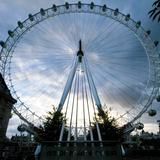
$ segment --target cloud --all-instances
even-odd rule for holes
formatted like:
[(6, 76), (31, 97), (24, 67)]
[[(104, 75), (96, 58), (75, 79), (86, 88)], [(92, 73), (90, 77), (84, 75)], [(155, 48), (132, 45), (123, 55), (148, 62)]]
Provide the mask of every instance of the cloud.
[(152, 133), (158, 133), (159, 131), (158, 124), (154, 123), (145, 123), (144, 126), (144, 130), (149, 132)]
[[(141, 93), (144, 94), (144, 90), (147, 78), (144, 73), (147, 73), (147, 65), (141, 62), (146, 60), (144, 55), (138, 56), (144, 53), (135, 40), (126, 30), (121, 29), (120, 24), (117, 28), (117, 23), (110, 28), (108, 25), (112, 22), (107, 19), (101, 18), (100, 21), (98, 16), (89, 16), (93, 20), (89, 22), (88, 17), (80, 16), (78, 21), (72, 16), (65, 16), (55, 17), (55, 21), (42, 23), (25, 36), (15, 50), (12, 63), (13, 68), (11, 68), (13, 81), (18, 94), (27, 105), (31, 106), (33, 111), (42, 114), (48, 110), (47, 106), (51, 104), (58, 104), (68, 74), (70, 70), (70, 65), (72, 62), (72, 57), (77, 51), (77, 43), (80, 37), (86, 38), (86, 43), (83, 44), (84, 48), (88, 46), (87, 55), (92, 63), (91, 68), (95, 82), (99, 92), (100, 96), (109, 106), (116, 106), (119, 114), (121, 114), (121, 109), (127, 109), (129, 105), (126, 100), (130, 101), (131, 105), (135, 104)], [(60, 4), (65, 2), (63, 1), (47, 1), (38, 0), (31, 3), (26, 0), (18, 0), (14, 1), (6, 0), (0, 0), (0, 12), (2, 20), (0, 21), (1, 39), (5, 39), (7, 36), (7, 30), (16, 28), (16, 21), (26, 19), (29, 13), (33, 14), (39, 11), (40, 8), (49, 8), (53, 3)], [(158, 39), (160, 34), (159, 29), (159, 25), (151, 22), (147, 15), (149, 9), (153, 0), (151, 1), (142, 0), (139, 3), (131, 0), (126, 0), (119, 2), (115, 0), (95, 0), (94, 3), (107, 3), (107, 6), (118, 9), (126, 14), (130, 13), (133, 18), (137, 20), (142, 19), (146, 28), (153, 28), (153, 38)], [(80, 30), (86, 30), (85, 34), (76, 35), (75, 32), (77, 28), (73, 26), (73, 21), (80, 24), (83, 20), (91, 25), (78, 26)], [(9, 133), (14, 132), (16, 120), (12, 119), (9, 125)], [(94, 39), (100, 32), (102, 34), (96, 42)], [(99, 77), (104, 76), (104, 71), (108, 73), (104, 78), (99, 79)], [(91, 40), (95, 42), (88, 45), (87, 41)], [(101, 57), (96, 55), (96, 52), (101, 53)], [(116, 42), (119, 41), (119, 45), (116, 49)], [(105, 59), (104, 57), (105, 53), (109, 56)], [(118, 51), (119, 53), (119, 59), (116, 58)], [(104, 37), (109, 41), (102, 41)], [(126, 42), (131, 42), (130, 44), (126, 45)], [(108, 32), (103, 32), (108, 28)], [(71, 2), (76, 2), (78, 1), (72, 0)], [(125, 36), (131, 39), (123, 38)], [(120, 54), (119, 49), (120, 48), (122, 52)], [(97, 42), (101, 39), (101, 43)], [(121, 64), (117, 64), (119, 60)], [(97, 71), (93, 69), (97, 67)], [(101, 26), (106, 25), (106, 28)], [(45, 110), (42, 112), (42, 107)], [(127, 53), (124, 51), (128, 49)], [(148, 120), (146, 117), (144, 121)], [(86, 3), (85, 0), (82, 1)]]
[(18, 134), (17, 128), (19, 124), (20, 126), (21, 122), (18, 116), (17, 118), (17, 115), (13, 114), (12, 117), (9, 122), (9, 126), (7, 130), (7, 137), (11, 138), (13, 134)]

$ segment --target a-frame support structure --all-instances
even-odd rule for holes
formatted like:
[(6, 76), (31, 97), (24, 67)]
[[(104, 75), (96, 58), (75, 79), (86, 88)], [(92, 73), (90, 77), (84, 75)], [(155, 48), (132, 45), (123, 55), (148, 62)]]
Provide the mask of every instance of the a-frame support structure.
[[(100, 98), (99, 98), (97, 90), (95, 85), (93, 79), (91, 72), (87, 63), (87, 61), (83, 51), (82, 50), (82, 43), (80, 39), (79, 44), (79, 51), (78, 49), (76, 60), (72, 69), (70, 72), (69, 76), (67, 81), (62, 95), (60, 101), (57, 112), (58, 111), (61, 111), (64, 105), (68, 95), (71, 90), (71, 89), (76, 72), (79, 67), (83, 67), (83, 69), (86, 75), (88, 84), (92, 93), (94, 101), (97, 107), (101, 109), (102, 106), (101, 105)], [(97, 122), (96, 125), (98, 137), (98, 140), (101, 141), (102, 141), (100, 130)], [(59, 141), (62, 141), (63, 137), (64, 127), (65, 127), (63, 123), (60, 136)], [(90, 127), (91, 141), (95, 140), (93, 138), (93, 134)], [(69, 132), (68, 141), (70, 141), (71, 129), (69, 129)], [(77, 139), (78, 138), (74, 139), (77, 140)]]

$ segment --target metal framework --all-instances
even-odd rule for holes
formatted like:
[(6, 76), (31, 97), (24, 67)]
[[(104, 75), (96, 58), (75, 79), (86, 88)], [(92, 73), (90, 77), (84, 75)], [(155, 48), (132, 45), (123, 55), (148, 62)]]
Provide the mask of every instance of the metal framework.
[[(75, 135), (76, 142), (79, 135), (78, 134), (78, 107), (80, 107), (79, 104), (79, 98), (80, 90), (79, 92), (80, 82), (81, 84), (81, 92), (87, 94), (86, 89), (84, 89), (83, 84), (84, 86), (83, 82), (86, 74), (86, 79), (87, 79), (91, 97), (92, 104), (94, 111), (95, 119), (96, 117), (96, 116), (94, 104), (95, 101), (96, 106), (101, 109), (102, 106), (93, 80), (89, 67), (87, 64), (85, 56), (83, 51), (82, 50), (82, 43), (80, 39), (79, 44), (79, 49), (77, 53), (77, 57), (74, 65), (72, 70), (71, 71), (64, 89), (59, 105), (57, 110), (60, 111), (61, 111), (68, 96), (68, 103), (70, 99), (70, 95), (69, 94), (72, 88), (74, 78), (75, 78), (77, 71), (77, 75), (76, 80), (78, 76), (77, 84), (75, 81), (74, 92), (77, 90), (77, 96), (75, 97), (75, 95), (74, 93), (73, 100), (72, 105), (71, 118), (69, 128), (68, 141), (72, 140), (71, 139), (72, 124), (73, 114), (74, 104), (75, 98), (76, 98), (77, 98), (76, 109), (76, 116)], [(86, 140), (86, 125), (85, 116), (84, 101), (84, 96), (82, 93), (83, 105), (83, 115), (84, 121), (83, 125), (84, 133), (84, 140)], [(96, 121), (96, 127), (99, 141), (102, 141), (101, 135), (97, 120)], [(63, 123), (60, 136), (59, 141), (62, 141), (64, 132), (64, 123)], [(93, 141), (93, 137), (92, 133), (90, 119), (89, 121), (89, 125), (90, 137), (91, 141)], [(66, 107), (65, 116), (67, 113), (67, 111), (68, 107)], [(90, 113), (88, 110), (88, 114), (90, 118)], [(88, 109), (90, 106), (87, 105)], [(80, 79), (80, 74), (82, 78)], [(88, 99), (88, 96), (85, 97)]]
[[(160, 62), (158, 52), (156, 47), (158, 42), (153, 42), (149, 35), (150, 33), (149, 31), (145, 31), (140, 22), (136, 22), (130, 18), (130, 15), (125, 15), (119, 12), (118, 9), (114, 10), (109, 8), (105, 5), (102, 6), (93, 4), (95, 3), (87, 4), (79, 2), (72, 4), (67, 3), (58, 6), (54, 5), (50, 8), (46, 9), (42, 9), (37, 13), (33, 15), (29, 14), (28, 18), (22, 22), (18, 21), (18, 26), (12, 31), (8, 31), (9, 36), (5, 42), (1, 42), (2, 49), (0, 53), (0, 70), (11, 91), (11, 92), (18, 101), (17, 105), (20, 107), (19, 111), (16, 107), (13, 107), (13, 111), (24, 121), (30, 125), (36, 125), (37, 119), (42, 120), (42, 118), (37, 115), (28, 108), (21, 100), (14, 88), (10, 71), (10, 67), (11, 61), (13, 54), (14, 49), (25, 33), (26, 33), (33, 27), (43, 21), (49, 18), (64, 14), (75, 13), (85, 13), (96, 14), (101, 16), (108, 17), (122, 24), (126, 27), (130, 29), (137, 37), (146, 51), (148, 58), (149, 63), (150, 75), (148, 83), (152, 82), (153, 86), (150, 97), (149, 97), (147, 102), (137, 116), (132, 119), (129, 123), (132, 123), (138, 119), (148, 108), (152, 103), (155, 98), (159, 88), (160, 72)], [(70, 82), (71, 82), (77, 66), (77, 63), (72, 71), (70, 77), (68, 80), (69, 85), (65, 88), (66, 93), (63, 94), (59, 107), (60, 108), (62, 107), (67, 94), (68, 94), (70, 86)], [(89, 81), (92, 83), (92, 77), (88, 71), (89, 78), (90, 77)], [(96, 100), (98, 107), (101, 107), (100, 101)], [(94, 98), (97, 99), (96, 92), (95, 92)], [(95, 87), (93, 82), (92, 86), (95, 91)], [(129, 113), (124, 113), (127, 114)]]

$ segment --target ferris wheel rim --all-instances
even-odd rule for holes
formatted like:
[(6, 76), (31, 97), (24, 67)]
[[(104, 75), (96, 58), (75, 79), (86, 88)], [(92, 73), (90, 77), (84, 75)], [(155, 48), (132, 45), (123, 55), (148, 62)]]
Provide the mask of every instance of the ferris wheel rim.
[[(6, 47), (3, 47), (0, 53), (5, 55), (5, 57), (3, 61), (1, 57), (1, 63), (0, 69), (3, 76), (5, 79), (6, 69), (6, 65), (9, 59), (13, 58), (12, 57), (13, 51), (16, 46), (19, 42), (25, 33), (26, 34), (29, 29), (35, 26), (39, 23), (51, 17), (53, 18), (60, 15), (64, 14), (73, 13), (83, 13), (98, 14), (99, 16), (103, 16), (108, 17), (118, 22), (119, 22), (129, 29), (134, 32), (141, 44), (145, 50), (147, 57), (148, 55), (149, 66), (150, 64), (149, 69), (150, 69), (152, 65), (154, 71), (155, 75), (154, 75), (156, 82), (153, 88), (152, 87), (152, 92), (146, 104), (142, 109), (137, 116), (132, 119), (129, 123), (133, 123), (135, 121), (147, 110), (154, 99), (158, 91), (159, 87), (157, 83), (158, 77), (156, 73), (157, 71), (154, 65), (154, 63), (158, 63), (158, 67), (160, 65), (157, 56), (158, 56), (156, 48), (156, 46), (148, 34), (144, 29), (139, 22), (136, 22), (132, 19), (129, 16), (127, 21), (127, 15), (122, 14), (118, 9), (114, 10), (110, 8), (106, 7), (106, 5), (102, 6), (103, 5), (96, 5), (93, 3), (89, 4), (83, 3), (77, 2), (79, 3), (71, 3), (73, 4), (66, 3), (63, 5), (57, 5), (59, 6), (53, 5), (51, 8), (43, 9), (33, 15), (30, 14), (29, 18), (26, 19), (22, 22), (18, 21), (18, 27), (17, 27), (12, 31), (10, 33), (8, 37), (5, 42)], [(17, 99), (20, 103), (22, 105), (33, 115), (41, 119), (41, 117), (40, 117), (30, 110), (20, 99), (16, 92), (12, 83), (12, 79), (9, 71), (9, 75), (10, 86), (13, 92)], [(23, 120), (27, 123), (31, 125), (33, 125), (33, 123), (27, 120), (22, 114), (17, 111), (16, 107), (13, 107), (13, 111)], [(17, 37), (15, 36), (17, 33)], [(11, 46), (9, 46), (10, 44), (11, 42)], [(33, 17), (33, 22), (32, 20)]]

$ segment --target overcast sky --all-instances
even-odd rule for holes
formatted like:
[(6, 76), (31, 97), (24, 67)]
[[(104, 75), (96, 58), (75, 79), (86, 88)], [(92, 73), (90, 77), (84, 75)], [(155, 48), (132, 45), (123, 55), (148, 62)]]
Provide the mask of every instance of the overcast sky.
[[(7, 30), (13, 30), (17, 25), (17, 21), (20, 20), (22, 21), (27, 18), (28, 14), (31, 13), (33, 14), (39, 11), (40, 8), (49, 8), (53, 3), (58, 4), (62, 4), (66, 1), (60, 0), (53, 1), (49, 0), (33, 0), (31, 3), (27, 0), (0, 0), (0, 16), (1, 14), (0, 21), (0, 39), (5, 40), (7, 37)], [(96, 0), (95, 3), (103, 4), (106, 3), (109, 7), (114, 9), (117, 8), (123, 13), (126, 14), (130, 13), (132, 18), (137, 21), (140, 20), (142, 21), (142, 26), (147, 30), (152, 30), (151, 35), (152, 39), (156, 40), (160, 40), (160, 24), (149, 19), (147, 14), (151, 7), (154, 0), (140, 0), (142, 1), (134, 0)], [(17, 53), (13, 59), (13, 65), (15, 62), (15, 68), (18, 69), (20, 68), (27, 69), (25, 68), (29, 63), (32, 68), (32, 72), (28, 71), (25, 75), (26, 76), (32, 73), (37, 74), (36, 77), (29, 78), (31, 82), (35, 82), (38, 76), (39, 77), (43, 78), (36, 69), (34, 71), (35, 66), (40, 64), (36, 61), (27, 61), (27, 63), (21, 61), (27, 57), (29, 51), (34, 48), (31, 44), (38, 41), (36, 37), (31, 39), (31, 35), (27, 35), (24, 39), (18, 49), (16, 49)], [(158, 115), (154, 118), (149, 118), (146, 112), (143, 118), (141, 119), (145, 121), (145, 130), (157, 132), (158, 128), (156, 121), (159, 118)], [(20, 120), (14, 115), (10, 122), (7, 135), (10, 136), (15, 132), (17, 124), (20, 124)], [(20, 95), (23, 95), (28, 90), (32, 90), (32, 86), (28, 86), (28, 88), (21, 90), (27, 83), (25, 85), (23, 81), (23, 86), (17, 84), (17, 90), (20, 90)], [(118, 94), (110, 91), (107, 98), (112, 95), (116, 95), (116, 101), (125, 106), (125, 102), (122, 103), (122, 97), (117, 95)], [(23, 97), (24, 101), (29, 97), (30, 100), (29, 105), (34, 102), (39, 95), (32, 96), (27, 94)], [(135, 59), (135, 63), (132, 65), (136, 65), (140, 68), (145, 65), (147, 68), (147, 63), (140, 64), (141, 61), (146, 60), (145, 57), (139, 60)], [(59, 82), (52, 84), (53, 88), (60, 87), (59, 84), (65, 79), (63, 75), (61, 75)], [(53, 77), (49, 77), (52, 79), (57, 76), (60, 76), (59, 74), (57, 75), (59, 67), (55, 62), (54, 68), (57, 68), (54, 72)], [(125, 80), (122, 75), (118, 74), (119, 73), (113, 70), (112, 74), (116, 74), (124, 82), (129, 81), (129, 78)], [(52, 100), (46, 96), (51, 93), (51, 92), (47, 92), (43, 95), (42, 99), (46, 99), (49, 104)], [(133, 88), (137, 88), (141, 86), (143, 89), (143, 85), (141, 84), (134, 86), (137, 81), (134, 81), (129, 84)], [(24, 76), (21, 71), (15, 74), (15, 83), (17, 83), (17, 77), (22, 78), (20, 77)], [(136, 89), (133, 95), (133, 100), (137, 99), (136, 93), (140, 93), (138, 89)], [(142, 49), (137, 41), (136, 47), (142, 52)], [(126, 49), (130, 49), (133, 53), (135, 49), (128, 45)], [(50, 79), (45, 79), (49, 81), (45, 81), (47, 85), (52, 85)], [(94, 61), (96, 57), (92, 53), (90, 58)], [(128, 62), (121, 61), (124, 64), (130, 64), (131, 62), (129, 59)], [(104, 21), (103, 23), (107, 25), (109, 23), (113, 23), (110, 21)], [(111, 98), (108, 100), (110, 105), (112, 105), (113, 101)], [(37, 102), (36, 105), (40, 106), (44, 106), (44, 104)], [(97, 79), (97, 85), (100, 86), (102, 79), (99, 82)], [(124, 92), (131, 93), (127, 87)], [(40, 109), (39, 108), (33, 107), (34, 112)], [(44, 38), (40, 31), (38, 31), (40, 37)], [(120, 28), (120, 32), (125, 32), (125, 29)], [(111, 37), (111, 41), (116, 35), (116, 33), (113, 33), (113, 37)], [(44, 108), (44, 111), (41, 107), (43, 113), (49, 109)], [(46, 24), (50, 27), (54, 22)], [(22, 58), (20, 52), (25, 51)], [(108, 90), (109, 88), (113, 89), (111, 85), (106, 87)], [(130, 38), (134, 38), (128, 34), (125, 35)], [(137, 71), (132, 75), (138, 76)], [(62, 34), (61, 30), (57, 28), (58, 32)], [(37, 34), (35, 30), (33, 30), (32, 34)], [(107, 79), (111, 78), (111, 74), (106, 78)], [(76, 2), (78, 1), (72, 0), (68, 2)], [(103, 89), (99, 92), (103, 95)], [(60, 93), (55, 99), (59, 99)], [(96, 73), (100, 72), (97, 67)], [(126, 70), (126, 72), (133, 71), (135, 70)], [(99, 25), (93, 24), (95, 28)], [(147, 73), (147, 70), (143, 70), (141, 71)], [(141, 77), (145, 82), (145, 77)], [(39, 86), (44, 85), (44, 84), (39, 83)], [(44, 48), (40, 46), (39, 50)], [(117, 63), (116, 59), (113, 63)], [(29, 50), (24, 51), (24, 48)], [(144, 56), (143, 51), (141, 56)], [(42, 66), (38, 69), (43, 69)], [(69, 68), (66, 72), (67, 73), (69, 72)], [(43, 27), (47, 27), (44, 25), (42, 24)], [(81, 2), (87, 2), (85, 0)], [(48, 49), (48, 55), (50, 52)], [(54, 101), (58, 103), (58, 100)], [(58, 18), (56, 21), (59, 22)], [(141, 74), (140, 70), (138, 73)], [(47, 76), (46, 72), (44, 75)], [(25, 41), (27, 43), (27, 47), (26, 45)], [(108, 68), (113, 66), (108, 66)], [(48, 75), (50, 72), (48, 70)], [(72, 17), (69, 19), (72, 20)], [(33, 59), (35, 58), (33, 55)], [(120, 69), (124, 69), (123, 67)], [(37, 91), (35, 88), (35, 92)], [(53, 89), (52, 93), (54, 93)]]

